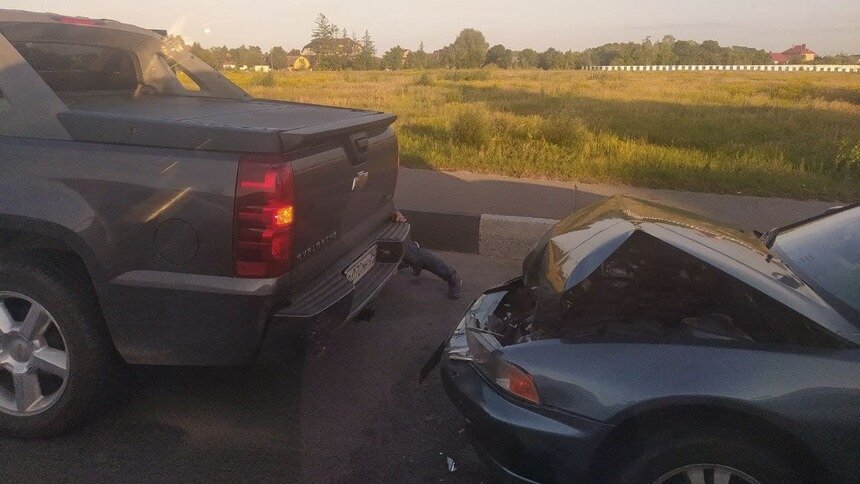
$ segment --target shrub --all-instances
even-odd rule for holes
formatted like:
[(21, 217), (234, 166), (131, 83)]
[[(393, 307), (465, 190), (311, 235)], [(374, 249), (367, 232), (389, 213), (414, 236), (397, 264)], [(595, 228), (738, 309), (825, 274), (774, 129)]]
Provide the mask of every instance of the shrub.
[(464, 109), (454, 116), (451, 122), (450, 130), (452, 139), (456, 142), (460, 144), (476, 147), (482, 147), (491, 139), (491, 125), (489, 117), (487, 113), (484, 109), (476, 108), (471, 109)]
[(435, 80), (429, 73), (425, 72), (416, 80), (415, 84), (421, 86), (435, 86)]
[(256, 73), (251, 80), (251, 84), (255, 86), (268, 87), (275, 87), (275, 74), (271, 71), (267, 73)]
[(445, 79), (452, 81), (485, 81), (490, 79), (492, 74), (489, 70), (455, 70), (446, 74)]
[(562, 147), (581, 150), (587, 142), (591, 134), (584, 123), (581, 119), (564, 112), (560, 112), (551, 115), (544, 119), (540, 127), (540, 135), (545, 141)]
[(853, 144), (846, 140), (841, 143), (836, 159), (835, 167), (837, 172), (841, 173), (850, 178), (855, 178), (860, 179), (860, 141)]

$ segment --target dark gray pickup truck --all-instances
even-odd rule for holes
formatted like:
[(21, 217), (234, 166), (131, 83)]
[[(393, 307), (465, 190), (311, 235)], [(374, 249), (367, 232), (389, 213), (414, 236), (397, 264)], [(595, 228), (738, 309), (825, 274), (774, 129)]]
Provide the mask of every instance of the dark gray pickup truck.
[(55, 435), (80, 422), (109, 390), (116, 362), (167, 365), (228, 365), (252, 362), (263, 352), (279, 352), (297, 338), (319, 337), (358, 314), (396, 272), (410, 227), (391, 219), (399, 159), (392, 114), (255, 99), (186, 51), (180, 40), (114, 21), (0, 10), (0, 433), (28, 437)]

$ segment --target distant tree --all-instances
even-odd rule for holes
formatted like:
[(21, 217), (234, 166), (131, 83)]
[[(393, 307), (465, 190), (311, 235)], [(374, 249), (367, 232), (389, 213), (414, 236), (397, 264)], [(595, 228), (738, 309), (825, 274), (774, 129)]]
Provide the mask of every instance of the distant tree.
[(448, 58), (451, 66), (457, 68), (477, 68), (483, 66), (489, 46), (484, 36), (480, 31), (470, 28), (462, 30), (454, 42), (450, 47), (448, 54)]
[(342, 67), (342, 60), (338, 54), (334, 40), (340, 30), (338, 26), (330, 21), (322, 12), (316, 17), (314, 27), (311, 33), (311, 42), (309, 45), (317, 56), (317, 68), (324, 70), (329, 69), (336, 69)]
[(636, 65), (641, 63), (638, 61), (637, 56), (639, 48), (638, 44), (631, 42), (618, 44), (617, 56), (612, 61), (618, 65)]
[(564, 54), (554, 48), (549, 48), (538, 56), (537, 68), (538, 67), (545, 70), (563, 69), (564, 61)]
[(503, 45), (499, 44), (492, 47), (487, 51), (485, 64), (493, 64), (502, 68), (508, 68), (512, 67), (513, 60), (514, 56), (512, 51), (506, 48)]
[(673, 52), (677, 59), (677, 63), (681, 65), (693, 65), (698, 63), (699, 55), (699, 46), (696, 42), (687, 40), (688, 41), (678, 41), (673, 44)]
[(675, 65), (677, 62), (677, 57), (673, 51), (673, 47), (676, 40), (672, 35), (665, 35), (660, 42), (655, 45), (655, 64), (660, 65)]
[(537, 67), (538, 63), (539, 54), (533, 49), (528, 48), (518, 52), (517, 56), (519, 67), (528, 69)]
[(350, 38), (345, 28), (340, 28), (321, 13), (317, 17), (311, 35), (311, 41), (306, 47), (317, 55), (316, 68), (323, 70), (337, 70), (352, 67), (361, 50), (361, 44)]
[(230, 49), (225, 46), (215, 47), (209, 49), (212, 57), (212, 65), (217, 69), (221, 69), (224, 64), (233, 63), (230, 54)]
[(258, 46), (249, 46), (248, 51), (248, 64), (249, 66), (266, 64), (266, 57), (262, 50), (262, 48)]
[(843, 52), (832, 56), (816, 56), (812, 63), (815, 64), (844, 65), (851, 65), (860, 63), (860, 55), (850, 55)]
[(265, 64), (266, 61), (265, 56), (262, 50), (259, 46), (248, 46), (242, 45), (237, 48), (230, 49), (229, 54), (230, 60), (239, 67), (244, 66), (253, 67), (251, 66)]
[(315, 18), (315, 26), (310, 37), (313, 39), (331, 39), (335, 37), (339, 29), (337, 25), (333, 24), (322, 12)]
[(362, 53), (368, 54), (371, 56), (375, 56), (377, 52), (375, 45), (375, 43), (370, 35), (368, 30), (366, 30), (361, 42), (362, 46)]
[(373, 40), (368, 31), (366, 29), (365, 33), (360, 42), (361, 46), (361, 51), (354, 61), (353, 67), (360, 70), (370, 70), (378, 68), (378, 60), (376, 56), (377, 51)]
[(700, 64), (711, 65), (715, 65), (722, 64), (723, 58), (723, 52), (717, 41), (711, 40), (705, 40), (700, 47)]
[(425, 69), (429, 67), (430, 61), (430, 55), (425, 50), (423, 40), (419, 46), (418, 50), (411, 53), (406, 59), (405, 68), (410, 69)]
[(639, 45), (631, 43), (631, 51), (632, 63), (635, 65), (653, 65), (656, 63), (657, 49), (650, 36), (646, 36)]
[(564, 53), (564, 68), (567, 69), (582, 68), (585, 64), (585, 60), (583, 56), (580, 52), (570, 50)]
[(429, 69), (444, 67), (446, 66), (443, 62), (443, 54), (442, 56), (443, 49), (440, 49), (427, 54), (427, 59), (426, 68)]
[(760, 65), (765, 64), (771, 64), (771, 59), (770, 55), (766, 50), (740, 46), (734, 46), (730, 49), (737, 54), (737, 62), (732, 62), (732, 64)]
[(436, 61), (440, 67), (450, 68), (454, 67), (453, 48), (450, 44), (436, 51), (431, 56), (436, 59)]
[(610, 43), (587, 49), (581, 53), (575, 61), (576, 65), (652, 65), (731, 64), (756, 64), (769, 62), (769, 56), (765, 51), (742, 46), (722, 47), (715, 41), (709, 39), (701, 43), (689, 40), (678, 40), (670, 35), (665, 35), (660, 41), (654, 42), (649, 38), (645, 38), (642, 42)]
[(286, 51), (283, 47), (279, 46), (273, 46), (269, 53), (269, 62), (273, 69), (285, 69), (290, 66), (290, 64), (287, 59), (288, 55)]
[(382, 59), (382, 65), (383, 69), (398, 70), (404, 67), (405, 56), (406, 50), (398, 45), (393, 47), (383, 54)]
[(189, 49), (190, 53), (215, 69), (221, 69), (224, 62), (223, 58), (219, 58), (212, 50), (203, 48), (200, 44), (195, 42)]

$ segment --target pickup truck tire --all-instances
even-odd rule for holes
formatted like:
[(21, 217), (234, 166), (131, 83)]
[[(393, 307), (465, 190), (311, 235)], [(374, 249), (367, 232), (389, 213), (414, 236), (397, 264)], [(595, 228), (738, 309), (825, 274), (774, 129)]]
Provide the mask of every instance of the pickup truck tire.
[(116, 375), (117, 359), (103, 320), (94, 291), (86, 278), (80, 275), (80, 270), (62, 259), (54, 259), (31, 253), (9, 260), (0, 261), (0, 433), (19, 438), (42, 438), (58, 435), (78, 425), (98, 408), (110, 391)]

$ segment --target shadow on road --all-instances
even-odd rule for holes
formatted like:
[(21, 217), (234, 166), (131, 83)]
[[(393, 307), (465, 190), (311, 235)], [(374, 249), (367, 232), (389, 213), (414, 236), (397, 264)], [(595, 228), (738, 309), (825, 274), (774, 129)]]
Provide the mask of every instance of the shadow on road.
[[(123, 397), (79, 430), (52, 440), (22, 441), (0, 438), (0, 479), (4, 482), (64, 481), (108, 482), (175, 481), (208, 482), (284, 481), (291, 482), (476, 482), (486, 479), (486, 471), (462, 433), (462, 420), (445, 396), (436, 372), (423, 387), (417, 384), (418, 372), (437, 344), (449, 336), (470, 299), (486, 288), (514, 276), (519, 270), (519, 262), (448, 253), (442, 255), (464, 275), (464, 297), (455, 303), (445, 298), (445, 283), (429, 275), (415, 277), (402, 271), (380, 297), (374, 320), (346, 325), (329, 344), (325, 353), (301, 365), (289, 362), (233, 368), (132, 367)], [(458, 462), (458, 471), (449, 473), (445, 462), (449, 455)]]
[(302, 373), (300, 367), (283, 364), (278, 367), (203, 368), (130, 367), (125, 394), (79, 431), (51, 440), (30, 442), (0, 439), (0, 454), (5, 457), (4, 480), (38, 481), (61, 480), (84, 481), (202, 480), (241, 481), (253, 476), (257, 479), (294, 480), (299, 476), (300, 460), (298, 417), (299, 394), (293, 381)]

